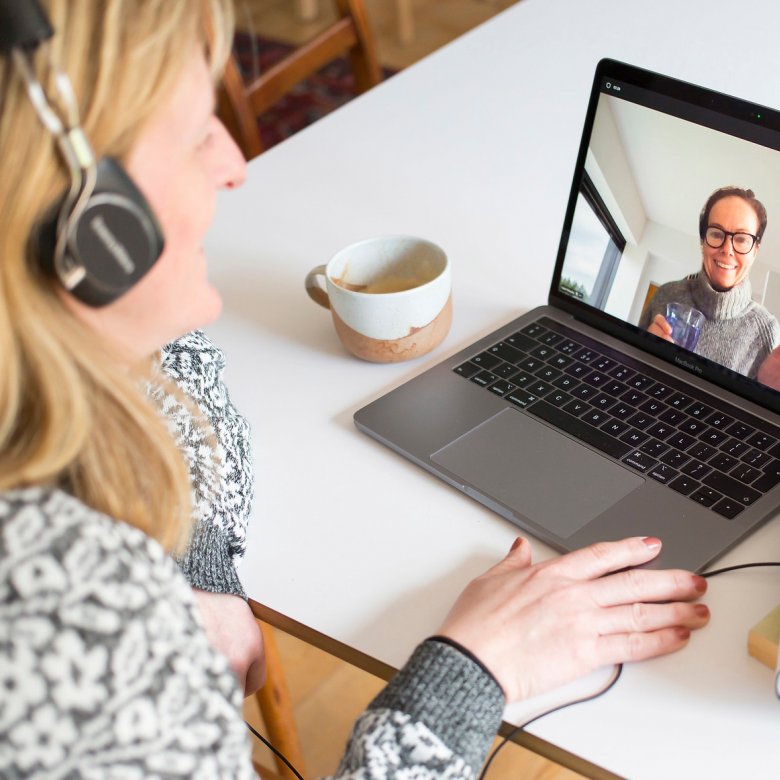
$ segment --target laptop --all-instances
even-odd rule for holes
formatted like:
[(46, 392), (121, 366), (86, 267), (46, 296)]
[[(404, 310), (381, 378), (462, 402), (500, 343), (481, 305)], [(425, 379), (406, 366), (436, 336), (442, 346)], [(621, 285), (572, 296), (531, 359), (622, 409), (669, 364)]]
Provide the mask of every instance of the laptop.
[[(780, 112), (612, 60), (602, 60), (596, 70), (547, 304), (532, 310), (356, 412), (354, 420), (359, 429), (554, 548), (565, 552), (593, 542), (641, 534), (661, 537), (663, 552), (652, 565), (702, 570), (778, 511), (780, 498), (780, 393), (759, 369), (780, 333), (780, 230), (772, 225), (780, 216)], [(773, 221), (760, 241), (753, 224), (701, 224), (700, 212), (711, 193), (730, 185), (753, 189)], [(704, 242), (739, 248), (742, 254), (711, 269), (714, 274), (739, 274), (740, 263), (750, 259), (749, 281), (723, 294), (702, 278)], [(687, 328), (693, 340), (668, 341), (649, 328), (659, 312), (667, 324), (678, 324), (664, 302), (691, 304), (691, 298), (707, 310), (704, 328)]]

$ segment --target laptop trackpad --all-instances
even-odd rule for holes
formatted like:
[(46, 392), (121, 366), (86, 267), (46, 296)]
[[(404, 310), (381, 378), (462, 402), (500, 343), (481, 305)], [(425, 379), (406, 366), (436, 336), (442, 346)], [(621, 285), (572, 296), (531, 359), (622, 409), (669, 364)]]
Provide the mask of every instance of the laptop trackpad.
[(562, 538), (568, 537), (642, 484), (643, 479), (530, 417), (510, 408), (499, 413), (433, 454), (431, 459), (485, 494)]

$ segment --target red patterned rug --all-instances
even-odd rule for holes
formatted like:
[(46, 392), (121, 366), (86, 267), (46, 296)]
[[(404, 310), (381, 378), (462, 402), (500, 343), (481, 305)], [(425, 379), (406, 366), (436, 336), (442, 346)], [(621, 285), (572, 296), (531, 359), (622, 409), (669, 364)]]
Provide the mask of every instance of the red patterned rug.
[[(342, 57), (330, 63), (311, 77), (297, 86), (259, 119), (258, 124), (263, 145), (266, 150), (352, 99), (356, 95), (352, 70), (346, 58)], [(263, 72), (286, 55), (293, 48), (286, 44), (239, 32), (235, 36), (234, 48), (242, 74), (247, 80)], [(392, 76), (396, 71), (384, 68), (383, 73), (385, 79)]]

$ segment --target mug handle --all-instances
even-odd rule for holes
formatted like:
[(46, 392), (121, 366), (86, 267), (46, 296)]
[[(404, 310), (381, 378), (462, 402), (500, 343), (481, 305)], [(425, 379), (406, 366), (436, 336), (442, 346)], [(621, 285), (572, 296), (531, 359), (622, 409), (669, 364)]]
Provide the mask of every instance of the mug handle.
[(330, 308), (329, 298), (325, 288), (318, 280), (325, 277), (326, 265), (320, 265), (311, 270), (307, 275), (305, 281), (306, 290), (312, 300), (325, 308)]

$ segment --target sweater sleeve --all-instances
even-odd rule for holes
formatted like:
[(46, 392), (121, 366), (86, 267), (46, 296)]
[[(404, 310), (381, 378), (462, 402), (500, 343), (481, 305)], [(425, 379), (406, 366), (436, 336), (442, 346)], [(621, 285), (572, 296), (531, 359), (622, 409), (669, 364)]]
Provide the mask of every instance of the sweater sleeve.
[(245, 549), (246, 531), (253, 492), (249, 425), (233, 405), (223, 379), (225, 362), (223, 353), (199, 330), (166, 345), (162, 351), (161, 369), (195, 405), (187, 406), (158, 387), (152, 390), (173, 428), (190, 467), (195, 511), (194, 525), (189, 545), (177, 562), (191, 586), (214, 592), (246, 596), (235, 568)]
[(455, 647), (430, 638), (417, 647), (409, 661), (369, 706), (354, 726), (346, 751), (336, 775), (337, 780), (358, 778), (362, 780), (413, 777), (423, 780), (462, 778), (468, 780), (476, 777), (500, 724), (504, 705), (504, 696), (498, 683), (482, 666)]

